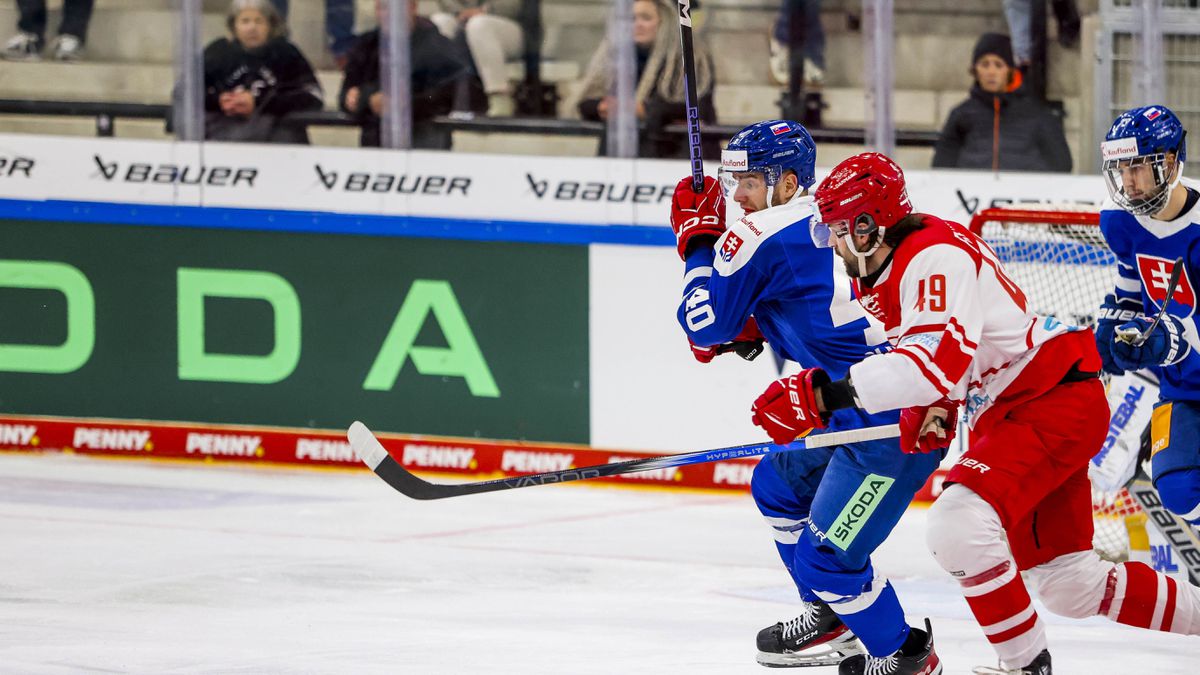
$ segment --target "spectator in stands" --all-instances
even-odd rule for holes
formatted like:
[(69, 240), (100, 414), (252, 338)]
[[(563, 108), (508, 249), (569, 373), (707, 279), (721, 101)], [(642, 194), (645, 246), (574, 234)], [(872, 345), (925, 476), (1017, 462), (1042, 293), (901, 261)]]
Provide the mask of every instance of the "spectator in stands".
[[(477, 78), (472, 77), (464, 55), (452, 42), (442, 35), (430, 20), (416, 15), (416, 0), (408, 2), (410, 32), (412, 148), (449, 149), (451, 144), (449, 131), (435, 127), (431, 122), (434, 117), (447, 114), (451, 109), (460, 82), (466, 80), (469, 86), (478, 89)], [(339, 107), (358, 121), (362, 128), (360, 140), (362, 146), (381, 146), (380, 125), (384, 104), (384, 96), (381, 85), (379, 56), (381, 41), (380, 29), (376, 29), (360, 36), (350, 51), (339, 96)], [(376, 10), (380, 23), (384, 23), (385, 4), (377, 1)]]
[[(338, 68), (344, 68), (349, 50), (354, 41), (354, 0), (325, 0), (325, 28), (328, 47)], [(272, 0), (285, 22), (287, 21), (289, 6), (289, 0)]]
[(820, 86), (825, 80), (825, 38), (820, 19), (820, 0), (783, 0), (780, 10), (772, 27), (770, 41), (770, 74), (777, 84), (788, 85), (790, 76), (789, 47), (794, 39), (798, 41), (793, 47), (801, 50), (803, 54), (804, 85), (810, 88)]
[[(17, 0), (18, 16), (18, 33), (6, 42), (3, 49), (3, 57), (8, 60), (29, 61), (41, 60), (47, 23), (47, 0)], [(52, 48), (53, 58), (60, 61), (75, 61), (82, 58), (87, 30), (95, 0), (64, 0), (62, 18)]]
[(991, 33), (982, 36), (975, 46), (971, 71), (975, 79), (968, 99), (953, 109), (947, 119), (935, 148), (934, 168), (952, 168), (1026, 171), (1070, 172), (1072, 161), (1060, 118), (1042, 103), (1023, 91), (1021, 73), (1014, 67), (1011, 43), (1007, 36)]
[[(633, 28), (637, 67), (636, 112), (642, 126), (639, 138), (639, 155), (645, 157), (672, 158), (686, 158), (690, 152), (685, 134), (667, 134), (664, 129), (667, 124), (687, 121), (680, 42), (675, 5), (662, 0), (635, 0), (633, 7)], [(609, 40), (602, 41), (589, 64), (580, 90), (579, 113), (583, 119), (597, 121), (606, 120), (614, 103), (612, 94), (614, 65)], [(716, 124), (716, 113), (713, 101), (714, 74), (711, 58), (697, 41), (695, 45), (696, 85), (700, 118), (706, 124)], [(718, 142), (714, 139), (703, 144), (703, 155), (707, 157), (719, 156)], [(602, 139), (601, 150), (606, 145)]]
[[(1004, 0), (1003, 5), (1006, 18), (1012, 38), (1015, 66), (1025, 72), (1032, 63), (1033, 40), (1032, 17), (1034, 2), (1045, 2), (1045, 0)], [(1064, 47), (1073, 47), (1079, 40), (1081, 21), (1076, 0), (1051, 0), (1051, 6), (1058, 25), (1058, 41)]]
[(519, 22), (522, 0), (438, 0), (439, 11), (429, 17), (443, 35), (452, 40), (464, 39), (469, 53), (489, 100), (487, 113), (491, 116), (512, 116), (514, 107), (506, 65), (507, 61), (522, 56), (525, 36)]
[(203, 54), (206, 117), (205, 138), (217, 140), (292, 143), (308, 143), (304, 126), (286, 123), (288, 113), (319, 110), (323, 104), (322, 90), (309, 63), (297, 47), (286, 39), (284, 21), (269, 0), (233, 0), (227, 18), (230, 37), (217, 39), (206, 47)]

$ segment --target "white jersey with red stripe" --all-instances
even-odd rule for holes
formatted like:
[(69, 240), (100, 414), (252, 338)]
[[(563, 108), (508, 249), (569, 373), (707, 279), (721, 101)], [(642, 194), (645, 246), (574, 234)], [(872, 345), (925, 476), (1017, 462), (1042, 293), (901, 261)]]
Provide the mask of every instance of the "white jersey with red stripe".
[[(959, 224), (920, 214), (924, 226), (905, 237), (893, 252), (890, 261), (869, 287), (860, 281), (856, 286), (862, 305), (884, 324), (888, 339), (896, 348), (890, 353), (870, 356), (849, 370), (861, 406), (869, 412), (931, 404), (944, 397), (964, 404), (964, 419), (970, 427), (995, 404), (1049, 340), (1078, 328), (1032, 313), (1023, 291), (1006, 275), (994, 252), (984, 241)], [(1044, 392), (1059, 381), (1069, 364), (1045, 383)]]

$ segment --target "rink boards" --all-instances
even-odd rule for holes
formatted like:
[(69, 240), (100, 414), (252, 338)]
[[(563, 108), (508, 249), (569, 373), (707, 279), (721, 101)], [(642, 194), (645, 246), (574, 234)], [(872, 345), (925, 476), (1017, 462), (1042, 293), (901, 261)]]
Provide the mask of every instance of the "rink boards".
[[(665, 222), (671, 192), (684, 166), (677, 162), (488, 156), (0, 135), (0, 315), (13, 318), (0, 327), (0, 389), (3, 393), (0, 448), (354, 467), (340, 431), (356, 418), (385, 433), (389, 449), (413, 469), (477, 475), (525, 473), (752, 442), (762, 433), (749, 422), (748, 406), (769, 380), (796, 368), (767, 354), (750, 364), (730, 356), (705, 366), (695, 362), (675, 318), (682, 269)], [(1089, 177), (910, 172), (917, 207), (964, 221), (974, 209), (1013, 200), (1097, 201), (1104, 187)], [(752, 462), (684, 468), (614, 480), (647, 484), (746, 489)], [(17, 442), (34, 426), (38, 444)]]

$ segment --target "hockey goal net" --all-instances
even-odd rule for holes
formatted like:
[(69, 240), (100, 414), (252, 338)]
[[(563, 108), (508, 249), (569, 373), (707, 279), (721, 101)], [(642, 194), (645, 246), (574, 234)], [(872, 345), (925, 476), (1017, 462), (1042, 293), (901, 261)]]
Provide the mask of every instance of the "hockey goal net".
[[(1094, 325), (1096, 310), (1113, 287), (1116, 259), (1101, 236), (1098, 210), (1082, 207), (1048, 207), (1039, 204), (1036, 208), (991, 208), (982, 210), (971, 221), (971, 229), (985, 239), (996, 253), (1008, 274), (1025, 293), (1035, 314), (1051, 316), (1075, 325)], [(1131, 531), (1136, 536), (1145, 520), (1143, 512), (1126, 490), (1109, 493), (1093, 488), (1093, 512), (1095, 524), (1094, 547), (1105, 559), (1122, 560), (1129, 556)]]

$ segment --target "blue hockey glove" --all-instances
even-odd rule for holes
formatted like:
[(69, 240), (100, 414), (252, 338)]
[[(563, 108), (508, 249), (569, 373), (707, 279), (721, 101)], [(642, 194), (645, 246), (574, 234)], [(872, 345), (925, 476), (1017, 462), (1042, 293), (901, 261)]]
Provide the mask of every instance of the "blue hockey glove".
[[(1140, 347), (1123, 340), (1117, 339), (1112, 344), (1112, 357), (1117, 366), (1125, 370), (1137, 370), (1150, 367), (1174, 365), (1186, 358), (1191, 348), (1184, 335), (1184, 325), (1179, 319), (1167, 313)], [(1117, 332), (1135, 331), (1144, 332), (1153, 321), (1150, 317), (1143, 316), (1116, 328)]]
[(1132, 299), (1126, 299), (1118, 300), (1115, 295), (1110, 293), (1106, 297), (1098, 312), (1095, 332), (1097, 347), (1101, 357), (1103, 370), (1115, 375), (1123, 375), (1124, 371), (1113, 359), (1112, 348), (1116, 339), (1115, 332), (1118, 326), (1132, 321), (1142, 315), (1140, 303)]

